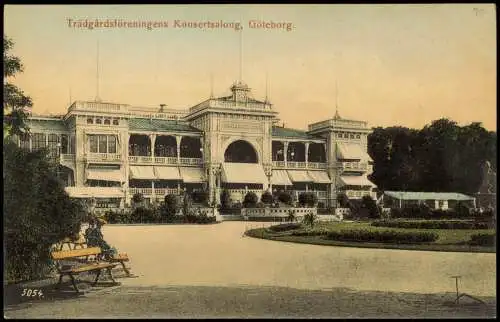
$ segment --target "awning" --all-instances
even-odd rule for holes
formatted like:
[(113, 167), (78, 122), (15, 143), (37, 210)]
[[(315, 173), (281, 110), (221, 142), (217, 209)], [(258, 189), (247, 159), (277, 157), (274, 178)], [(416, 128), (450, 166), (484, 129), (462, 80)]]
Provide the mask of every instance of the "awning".
[(69, 194), (70, 197), (75, 198), (122, 198), (124, 197), (124, 193), (122, 189), (117, 187), (65, 187), (65, 191)]
[(113, 181), (116, 182), (125, 182), (124, 177), (120, 169), (112, 168), (89, 168), (86, 170), (87, 174), (87, 180)]
[(308, 171), (308, 175), (312, 178), (314, 183), (327, 184), (331, 183), (331, 181), (327, 172), (325, 171)]
[(156, 175), (156, 178), (160, 180), (181, 180), (181, 175), (180, 177), (179, 169), (176, 167), (154, 167), (154, 171)]
[(278, 185), (291, 186), (293, 185), (288, 176), (288, 174), (286, 170), (273, 170), (272, 172), (271, 183), (274, 185)]
[(152, 180), (156, 179), (156, 175), (154, 172), (154, 168), (151, 166), (130, 166), (130, 176), (129, 174), (130, 179), (139, 179)]
[(471, 201), (476, 198), (470, 196), (459, 193), (439, 192), (418, 192), (396, 191), (385, 191), (384, 194), (388, 196), (392, 197), (396, 199), (407, 200), (446, 200), (467, 201)]
[(267, 185), (268, 180), (261, 165), (256, 163), (223, 163), (222, 165), (223, 171), (222, 176), (222, 180), (227, 183), (250, 183)]
[(204, 174), (203, 169), (199, 168), (187, 167), (180, 167), (179, 169), (181, 177), (185, 184), (186, 183), (202, 183), (205, 181), (204, 178)]
[(371, 157), (370, 157), (366, 151), (360, 144), (352, 143), (341, 142), (337, 142), (337, 158), (340, 159), (353, 159), (365, 161), (372, 161)]
[(292, 182), (313, 182), (313, 179), (308, 175), (307, 171), (303, 170), (287, 170), (288, 174)]
[(355, 186), (364, 186), (377, 187), (363, 175), (359, 176), (342, 176), (340, 177), (341, 183), (342, 185)]

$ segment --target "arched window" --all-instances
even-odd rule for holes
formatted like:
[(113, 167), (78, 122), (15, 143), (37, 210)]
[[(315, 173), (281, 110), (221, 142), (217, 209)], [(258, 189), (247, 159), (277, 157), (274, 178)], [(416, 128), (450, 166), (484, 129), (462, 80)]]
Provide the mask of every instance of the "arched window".
[(247, 142), (242, 140), (238, 140), (230, 144), (227, 148), (224, 154), (224, 162), (245, 163), (257, 163), (258, 161), (256, 152), (251, 144)]
[(102, 124), (102, 120), (98, 118), (96, 120), (96, 124)]
[(93, 124), (94, 123), (92, 118), (87, 118), (87, 124)]

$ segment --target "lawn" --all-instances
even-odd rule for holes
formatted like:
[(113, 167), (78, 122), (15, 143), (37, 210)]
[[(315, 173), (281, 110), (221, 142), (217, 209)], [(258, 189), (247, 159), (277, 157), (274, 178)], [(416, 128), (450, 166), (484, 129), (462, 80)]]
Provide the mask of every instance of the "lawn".
[[(496, 252), (496, 248), (489, 246), (472, 246), (468, 244), (471, 236), (480, 233), (494, 233), (495, 229), (410, 229), (379, 227), (371, 226), (371, 222), (318, 222), (311, 228), (302, 224), (298, 229), (281, 232), (274, 232), (266, 228), (259, 228), (248, 231), (247, 235), (254, 237), (291, 242), (338, 246), (381, 248), (387, 248), (440, 251), (479, 252), (484, 252), (489, 253)], [(340, 231), (343, 230), (393, 231), (416, 232), (434, 232), (440, 237), (434, 242), (430, 243), (408, 244), (398, 244), (366, 242), (353, 242), (329, 240), (319, 235), (314, 235), (315, 232), (324, 231)], [(310, 232), (312, 236), (294, 236), (291, 232)]]

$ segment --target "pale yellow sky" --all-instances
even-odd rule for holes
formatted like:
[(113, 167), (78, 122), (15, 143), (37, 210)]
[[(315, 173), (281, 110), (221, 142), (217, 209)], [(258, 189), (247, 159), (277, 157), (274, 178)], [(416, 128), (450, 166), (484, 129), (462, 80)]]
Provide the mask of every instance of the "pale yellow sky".
[[(71, 95), (73, 100), (92, 100), (96, 95), (96, 48), (99, 41), (100, 60), (99, 95), (103, 100), (141, 106), (158, 106), (161, 102), (172, 108), (187, 108), (207, 98), (210, 93), (210, 74), (213, 73), (215, 96), (226, 95), (239, 74), (239, 33), (233, 29), (216, 29), (210, 30), (172, 28), (173, 20), (242, 22), (243, 26), (243, 79), (253, 90), (255, 98), (264, 99), (266, 72), (269, 80), (269, 98), (287, 126), (305, 129), (307, 124), (331, 117), (335, 114), (335, 83), (338, 82), (338, 107), (342, 117), (369, 121), (369, 126), (387, 126), (398, 125), (419, 128), (440, 117), (448, 117), (463, 125), (477, 120), (490, 130), (496, 130), (496, 18), (494, 5), (445, 4), (429, 5), (199, 5), (33, 6), (10, 5), (5, 7), (4, 31), (16, 42), (13, 53), (20, 57), (25, 66), (25, 72), (16, 76), (14, 82), (34, 99), (34, 113), (65, 113)], [(68, 19), (78, 20), (87, 18), (156, 21), (170, 21), (169, 28), (100, 28), (90, 29), (69, 27)], [(249, 28), (249, 20), (260, 20), (293, 23), (293, 31), (255, 29)]]

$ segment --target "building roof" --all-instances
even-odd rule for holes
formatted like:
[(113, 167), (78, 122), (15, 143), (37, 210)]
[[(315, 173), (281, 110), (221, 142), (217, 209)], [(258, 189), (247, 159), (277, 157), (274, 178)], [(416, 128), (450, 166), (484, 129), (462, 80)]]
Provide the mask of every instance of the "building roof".
[(44, 119), (29, 118), (26, 123), (32, 132), (34, 131), (41, 130), (47, 130), (66, 131), (67, 129), (65, 124), (63, 120), (62, 119), (58, 119), (56, 118), (52, 119), (42, 118)]
[(385, 191), (384, 194), (397, 199), (406, 200), (455, 200), (459, 201), (472, 200), (475, 198), (466, 195), (465, 194), (449, 192), (417, 192), (395, 191)]
[(147, 118), (130, 118), (129, 121), (129, 129), (132, 130), (155, 131), (156, 132), (196, 132), (202, 132), (196, 128), (189, 125), (183, 122), (172, 120), (146, 119)]
[(290, 138), (311, 139), (318, 139), (318, 137), (313, 136), (306, 133), (305, 131), (296, 129), (286, 128), (277, 126), (273, 126), (272, 131), (272, 136), (275, 137)]

